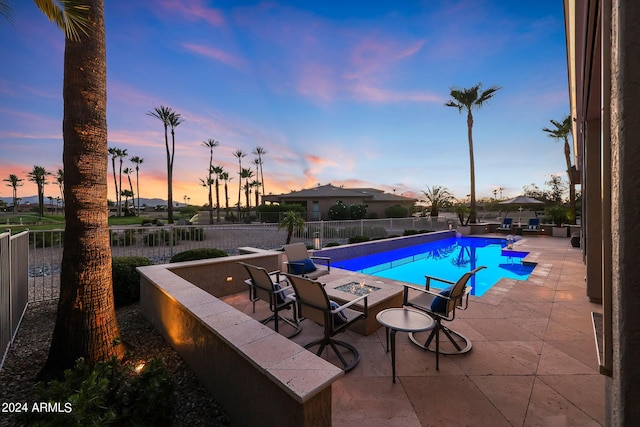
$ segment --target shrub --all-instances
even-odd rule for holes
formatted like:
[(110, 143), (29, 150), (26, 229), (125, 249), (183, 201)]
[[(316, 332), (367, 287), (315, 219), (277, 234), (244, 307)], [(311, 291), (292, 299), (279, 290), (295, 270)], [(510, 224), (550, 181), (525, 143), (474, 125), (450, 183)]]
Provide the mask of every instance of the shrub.
[(114, 231), (110, 231), (111, 243), (112, 246), (128, 246), (135, 245), (136, 241), (135, 230), (127, 229), (122, 233)]
[[(154, 425), (158, 426), (169, 425), (174, 404), (173, 385), (164, 368), (160, 359), (153, 359), (137, 374), (131, 364), (121, 364), (114, 359), (108, 363), (100, 362), (90, 368), (81, 357), (72, 369), (66, 370), (62, 381), (55, 380), (48, 383), (37, 383), (33, 402), (59, 402), (62, 406), (59, 412), (42, 412), (32, 411), (25, 414), (22, 420), (25, 425), (116, 425), (121, 426)], [(67, 403), (70, 411), (65, 412)]]
[(400, 205), (394, 205), (385, 209), (385, 216), (388, 218), (404, 218), (408, 216), (408, 209)]
[[(162, 229), (164, 230), (155, 230), (145, 235), (143, 239), (145, 245), (148, 246), (170, 245), (170, 234), (168, 230)], [(176, 230), (174, 230), (174, 234), (173, 245), (177, 244), (179, 240), (177, 237)]]
[(328, 216), (330, 220), (345, 220), (349, 219), (349, 209), (342, 201), (338, 201), (330, 207), (328, 212)]
[(176, 242), (181, 240), (198, 241), (204, 241), (204, 229), (201, 227), (198, 228), (194, 227), (188, 227), (186, 228), (178, 228), (174, 229), (174, 239)]
[(59, 246), (63, 244), (64, 240), (64, 232), (60, 231), (36, 231), (29, 234), (29, 243), (30, 247), (37, 248), (42, 248), (46, 247)]
[(259, 214), (260, 221), (270, 223), (276, 223), (280, 222), (282, 215), (287, 212), (291, 211), (296, 212), (300, 214), (304, 217), (305, 209), (302, 205), (298, 204), (279, 204), (281, 205), (273, 204), (269, 205), (263, 204), (255, 208), (256, 213)]
[(330, 242), (324, 245), (325, 248), (329, 247), (333, 247), (340, 246), (340, 243), (338, 242)]
[(129, 256), (127, 257), (114, 257), (112, 261), (113, 286), (115, 306), (116, 308), (139, 302), (140, 298), (140, 274), (136, 271), (136, 267), (150, 265), (152, 264), (148, 258), (136, 256)]
[(349, 242), (350, 244), (357, 243), (366, 242), (371, 240), (369, 237), (365, 236), (354, 236), (349, 238)]
[(367, 207), (369, 207), (365, 204), (353, 204), (349, 206), (349, 211), (351, 219), (356, 220), (363, 219), (366, 217), (367, 213)]
[(229, 256), (226, 252), (222, 250), (213, 248), (202, 248), (198, 249), (193, 249), (177, 253), (171, 257), (170, 261), (171, 263), (196, 260), (207, 259), (211, 258), (224, 257)]

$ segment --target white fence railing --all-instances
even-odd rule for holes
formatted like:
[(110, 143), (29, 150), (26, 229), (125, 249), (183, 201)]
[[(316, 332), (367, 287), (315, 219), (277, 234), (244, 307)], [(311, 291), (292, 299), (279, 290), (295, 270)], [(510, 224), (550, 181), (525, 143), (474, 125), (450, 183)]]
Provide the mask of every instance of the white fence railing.
[[(165, 263), (176, 253), (199, 248), (214, 248), (223, 250), (230, 254), (236, 254), (239, 247), (249, 246), (264, 249), (278, 249), (285, 243), (287, 232), (273, 223), (256, 223), (252, 224), (186, 226), (179, 225), (167, 226), (130, 226), (110, 227), (112, 257), (131, 256), (146, 257), (156, 264)], [(320, 245), (349, 243), (349, 239), (359, 236), (371, 238), (380, 238), (403, 234), (405, 230), (444, 230), (452, 220), (445, 218), (390, 218), (352, 221), (328, 221), (306, 222), (304, 231), (294, 233), (292, 241), (305, 243), (313, 247), (316, 237)], [(29, 231), (29, 301), (43, 301), (57, 298), (59, 291), (59, 281), (64, 235), (64, 230)]]
[(0, 362), (0, 370), (3, 365), (7, 350), (13, 339), (25, 310), (28, 302), (28, 281), (27, 277), (28, 261), (28, 231), (13, 236), (9, 233), (0, 233), (0, 351), (2, 355)]

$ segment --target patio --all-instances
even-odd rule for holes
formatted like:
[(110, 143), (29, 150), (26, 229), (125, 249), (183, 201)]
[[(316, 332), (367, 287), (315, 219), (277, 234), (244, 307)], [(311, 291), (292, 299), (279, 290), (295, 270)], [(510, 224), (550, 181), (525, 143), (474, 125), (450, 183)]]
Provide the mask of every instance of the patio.
[[(376, 426), (479, 425), (513, 425), (578, 426), (603, 425), (605, 418), (604, 377), (598, 373), (598, 365), (592, 329), (590, 311), (601, 311), (601, 305), (589, 303), (585, 293), (585, 267), (580, 249), (571, 247), (569, 239), (540, 236), (523, 238), (517, 245), (517, 249), (529, 251), (538, 265), (527, 281), (502, 280), (481, 298), (472, 297), (468, 311), (460, 311), (451, 326), (473, 340), (473, 349), (469, 354), (440, 357), (440, 371), (435, 371), (435, 354), (423, 351), (408, 340), (406, 333), (397, 332), (397, 384), (392, 384), (390, 354), (385, 352), (385, 335), (383, 327), (367, 337), (348, 330), (341, 338), (356, 345), (362, 356), (358, 366), (333, 384), (332, 421), (334, 426)], [(246, 292), (222, 299), (238, 309), (256, 318), (265, 317), (265, 307), (258, 306), (254, 315)], [(321, 328), (306, 320), (302, 333), (292, 340), (302, 345), (321, 333)]]

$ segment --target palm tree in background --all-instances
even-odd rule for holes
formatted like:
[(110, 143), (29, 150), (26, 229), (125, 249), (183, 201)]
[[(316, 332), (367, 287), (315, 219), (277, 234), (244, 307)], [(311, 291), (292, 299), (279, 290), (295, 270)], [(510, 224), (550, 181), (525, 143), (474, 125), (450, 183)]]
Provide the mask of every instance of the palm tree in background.
[(237, 158), (239, 163), (239, 169), (238, 176), (239, 174), (238, 195), (238, 202), (237, 206), (238, 220), (240, 220), (241, 193), (242, 187), (242, 161), (241, 163), (242, 158), (246, 156), (246, 153), (241, 150), (236, 150), (233, 154), (233, 156)]
[(62, 200), (62, 204), (64, 207), (64, 170), (61, 168), (59, 168), (56, 175), (56, 182), (58, 186), (60, 193), (60, 200)]
[(283, 218), (277, 226), (278, 230), (283, 229), (283, 228), (287, 230), (286, 244), (290, 244), (294, 231), (302, 231), (304, 228), (305, 222), (298, 212), (293, 211), (289, 211), (284, 214)]
[[(144, 159), (138, 156), (134, 156), (130, 158), (130, 161), (136, 165), (135, 167), (136, 173), (136, 184), (137, 204), (137, 215), (140, 216), (140, 200), (139, 179), (139, 167), (144, 161)], [(134, 201), (134, 206), (135, 204), (135, 199)]]
[[(64, 60), (63, 107), (63, 152), (65, 215), (65, 235), (60, 278), (60, 294), (54, 329), (47, 361), (38, 378), (43, 379), (59, 375), (82, 356), (89, 365), (102, 361), (123, 358), (125, 349), (120, 336), (113, 300), (111, 251), (108, 226), (107, 193), (108, 148), (106, 114), (106, 43), (104, 23), (104, 0), (86, 0), (60, 3), (50, 0), (39, 0), (35, 2), (44, 13), (60, 27), (65, 29), (66, 34)], [(86, 28), (77, 24), (78, 18), (86, 22)]]
[(36, 183), (37, 187), (38, 194), (39, 212), (39, 216), (42, 217), (44, 216), (44, 186), (47, 184), (46, 177), (51, 174), (43, 166), (39, 166), (35, 165), (32, 171), (28, 173), (29, 181)]
[(224, 170), (222, 166), (213, 166), (212, 169), (214, 175), (215, 173), (215, 183), (216, 205), (216, 221), (220, 223), (220, 200), (219, 193), (220, 177)]
[(213, 180), (212, 175), (214, 174), (213, 167), (213, 149), (219, 145), (219, 142), (213, 139), (209, 139), (201, 144), (210, 150), (210, 158), (208, 168), (208, 177), (206, 180), (208, 187), (209, 216), (209, 223), (213, 225), (213, 209), (212, 190)]
[(576, 191), (575, 187), (576, 183), (574, 178), (572, 162), (571, 161), (571, 152), (568, 137), (571, 131), (571, 116), (567, 115), (565, 119), (561, 122), (553, 120), (549, 121), (555, 128), (543, 128), (542, 130), (548, 133), (548, 136), (554, 139), (564, 141), (564, 153), (567, 169), (567, 173), (569, 180), (569, 197), (570, 211), (569, 220), (571, 224), (575, 224), (576, 220)]
[(247, 214), (250, 210), (250, 186), (249, 179), (251, 179), (254, 175), (252, 170), (248, 168), (242, 168), (241, 170), (240, 177), (245, 180), (245, 183), (243, 187), (245, 191), (246, 206), (247, 212)]
[(120, 196), (121, 192), (121, 185), (118, 184), (116, 169), (116, 159), (121, 158), (122, 156), (122, 150), (116, 147), (108, 147), (108, 153), (111, 157), (113, 178), (115, 190), (116, 200), (115, 200), (117, 212), (116, 214), (118, 217), (121, 216), (121, 200)]
[(260, 203), (260, 192), (261, 182), (257, 180), (254, 180), (250, 182), (249, 186), (253, 188), (254, 188), (255, 200), (255, 206), (258, 207)]
[(225, 212), (227, 216), (229, 213), (229, 204), (228, 187), (228, 183), (231, 179), (228, 172), (225, 171), (220, 174), (220, 181), (221, 179), (224, 183), (225, 201)]
[[(124, 194), (121, 194), (126, 197), (131, 197), (135, 208), (135, 201), (133, 187), (131, 178), (131, 174), (133, 171), (131, 168), (127, 167), (125, 168), (124, 168), (122, 172), (126, 175), (129, 183), (129, 192), (131, 193)], [(124, 214), (125, 216), (129, 215), (129, 211), (128, 200), (126, 200), (125, 203), (125, 209)], [(123, 193), (126, 191), (128, 190), (123, 190)]]
[(423, 193), (427, 199), (431, 204), (431, 208), (430, 215), (433, 217), (439, 217), (439, 210), (447, 206), (454, 198), (453, 194), (446, 188), (442, 186), (435, 185), (431, 187), (427, 186), (427, 192), (423, 191)]
[(127, 149), (118, 150), (119, 168), (119, 183), (118, 187), (120, 191), (119, 190), (118, 197), (118, 216), (127, 215), (124, 213), (122, 211), (121, 205), (123, 193), (122, 181), (123, 167), (123, 161), (125, 157), (126, 159), (127, 153)]
[(268, 153), (263, 147), (259, 146), (257, 146), (252, 152), (252, 154), (257, 155), (257, 161), (256, 163), (259, 167), (259, 172), (260, 180), (262, 187), (262, 194), (264, 197), (265, 193), (266, 195), (264, 186), (263, 163), (263, 156), (267, 154)]
[(16, 174), (10, 174), (8, 178), (3, 179), (3, 181), (7, 182), (6, 186), (12, 187), (13, 203), (13, 212), (18, 214), (18, 201), (19, 199), (17, 195), (17, 188), (23, 185), (23, 179), (19, 178)]
[(450, 88), (450, 94), (452, 100), (448, 101), (445, 106), (453, 107), (458, 109), (461, 114), (463, 110), (467, 112), (467, 123), (470, 165), (470, 210), (469, 223), (477, 223), (475, 180), (475, 171), (472, 130), (473, 126), (473, 116), (472, 111), (480, 108), (492, 98), (501, 87), (493, 86), (483, 91), (481, 82), (474, 86), (468, 89)]

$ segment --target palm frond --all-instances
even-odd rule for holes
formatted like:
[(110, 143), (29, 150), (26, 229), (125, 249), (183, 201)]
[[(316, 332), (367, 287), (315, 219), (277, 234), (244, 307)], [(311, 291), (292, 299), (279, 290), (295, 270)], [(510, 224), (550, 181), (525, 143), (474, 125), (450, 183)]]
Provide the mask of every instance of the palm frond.
[(80, 32), (87, 36), (91, 27), (91, 22), (89, 16), (90, 7), (81, 0), (33, 0), (36, 5), (50, 21), (54, 22), (59, 28), (63, 30), (67, 38), (76, 41), (80, 41)]
[(12, 10), (10, 6), (3, 0), (0, 0), (0, 16), (4, 17), (7, 21), (8, 22), (12, 24), (13, 23), (12, 18)]

